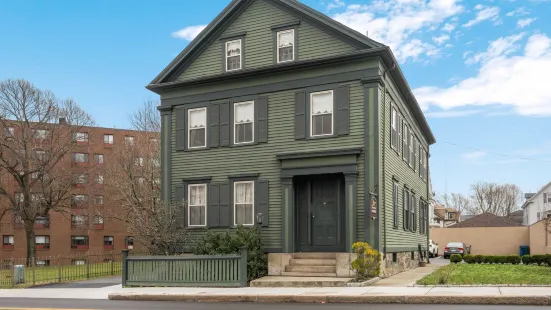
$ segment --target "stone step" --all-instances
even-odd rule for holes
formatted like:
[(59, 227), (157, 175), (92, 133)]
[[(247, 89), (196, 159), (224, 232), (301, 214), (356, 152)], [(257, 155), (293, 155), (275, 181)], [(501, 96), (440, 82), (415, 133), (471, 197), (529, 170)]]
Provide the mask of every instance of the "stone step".
[(325, 253), (307, 252), (304, 252), (300, 253), (295, 253), (293, 254), (293, 258), (298, 259), (329, 259), (336, 260), (336, 253)]
[(284, 271), (286, 272), (282, 272), (281, 275), (287, 277), (336, 277), (336, 273), (330, 273), (310, 272), (290, 272)]
[(334, 259), (290, 259), (290, 263), (289, 264), (293, 266), (336, 266), (336, 260)]
[(295, 272), (314, 273), (336, 273), (336, 266), (296, 266), (288, 265), (284, 268), (286, 272)]
[(353, 279), (351, 278), (335, 278), (313, 277), (296, 277), (274, 276), (266, 276), (259, 279), (254, 280), (250, 282), (250, 287), (345, 287), (347, 282)]

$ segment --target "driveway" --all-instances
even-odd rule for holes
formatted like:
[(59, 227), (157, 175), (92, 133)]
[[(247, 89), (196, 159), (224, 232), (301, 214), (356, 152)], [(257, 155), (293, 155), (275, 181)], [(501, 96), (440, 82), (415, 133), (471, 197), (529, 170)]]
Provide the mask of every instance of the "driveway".
[(95, 279), (79, 281), (63, 283), (55, 283), (37, 286), (33, 288), (58, 288), (62, 289), (71, 288), (101, 288), (116, 285), (121, 285), (121, 276), (114, 276), (116, 277), (97, 278)]

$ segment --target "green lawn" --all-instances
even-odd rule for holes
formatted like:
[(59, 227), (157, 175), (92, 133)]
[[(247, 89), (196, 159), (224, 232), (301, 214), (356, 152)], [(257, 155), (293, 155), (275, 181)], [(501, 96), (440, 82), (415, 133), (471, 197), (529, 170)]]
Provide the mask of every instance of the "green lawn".
[[(57, 266), (33, 267), (25, 267), (25, 283), (16, 285), (18, 287), (22, 287), (42, 284), (62, 282), (67, 282), (92, 278), (102, 277), (121, 274), (122, 268), (121, 262), (116, 262), (112, 263), (100, 263), (85, 265), (67, 265), (59, 267)], [(5, 288), (12, 287), (12, 270), (0, 270), (0, 288)]]
[(486, 284), (509, 284), (518, 285), (522, 284), (543, 285), (551, 285), (551, 267), (546, 266), (526, 265), (518, 265), (480, 264), (451, 264), (437, 270), (431, 274), (417, 281), (417, 284), (424, 285), (463, 285)]

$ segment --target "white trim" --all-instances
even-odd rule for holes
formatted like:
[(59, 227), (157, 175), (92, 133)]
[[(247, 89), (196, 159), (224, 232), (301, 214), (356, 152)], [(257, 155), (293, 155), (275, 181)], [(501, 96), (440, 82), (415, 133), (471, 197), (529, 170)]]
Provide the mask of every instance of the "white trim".
[[(295, 34), (294, 29), (288, 29), (290, 30), (278, 31), (276, 34), (276, 45), (277, 63), (281, 63), (293, 61), (295, 60)], [(292, 33), (293, 37), (292, 48), (293, 53), (292, 54), (292, 59), (288, 60), (280, 61), (279, 57), (280, 43), (279, 45), (280, 38), (280, 34), (289, 33), (289, 32)]]
[(254, 226), (255, 224), (255, 194), (254, 181), (241, 181), (237, 182), (233, 182), (233, 220), (234, 226), (240, 225), (236, 223), (236, 185), (239, 184), (247, 184), (245, 183), (251, 184), (252, 196), (252, 223), (250, 224), (240, 224), (243, 226)]
[[(204, 184), (189, 184), (188, 187), (188, 207), (187, 214), (188, 218), (187, 223), (188, 221), (188, 227), (206, 227), (207, 225), (207, 184), (203, 183)], [(203, 206), (205, 211), (204, 214), (205, 214), (204, 225), (191, 225), (190, 221), (191, 217), (190, 216), (190, 212), (191, 206), (197, 207), (198, 206), (202, 207)], [(191, 187), (203, 187), (205, 188), (204, 193), (205, 197), (204, 198), (204, 205), (195, 205), (191, 205)]]
[[(224, 48), (225, 54), (225, 68), (227, 72), (234, 71), (242, 69), (242, 56), (243, 52), (242, 41), (241, 39), (237, 39), (237, 40), (226, 41), (225, 44), (225, 50)], [(228, 58), (231, 57), (236, 57), (234, 56), (228, 56), (227, 52), (228, 48), (228, 44), (233, 43), (235, 42), (239, 42), (240, 48), (239, 57), (240, 61), (239, 64), (239, 68), (235, 69), (228, 69)]]
[[(202, 108), (188, 109), (187, 118), (187, 141), (188, 149), (205, 148), (207, 145), (207, 108), (205, 107), (200, 107)], [(190, 118), (191, 112), (195, 111), (199, 111), (204, 109), (205, 113), (205, 125), (204, 129), (205, 131), (204, 135), (205, 137), (204, 141), (204, 145), (200, 146), (190, 146), (190, 140), (191, 142), (190, 135), (191, 137), (190, 132), (192, 129), (196, 130), (201, 128), (191, 128), (190, 125)]]
[[(329, 93), (333, 96), (331, 97), (333, 108), (334, 106), (334, 94), (333, 90), (326, 90), (328, 91), (323, 91), (310, 93), (310, 136), (313, 137), (328, 136), (333, 135), (334, 127), (334, 110), (330, 113), (318, 114), (314, 115), (312, 112), (313, 100), (314, 95), (325, 94), (325, 93)], [(331, 132), (327, 134), (315, 135), (313, 135), (313, 117), (315, 116), (324, 115), (328, 115), (326, 114), (331, 114)]]
[[(255, 102), (253, 101), (244, 101), (246, 102), (242, 102), (234, 103), (234, 111), (233, 115), (234, 131), (233, 143), (236, 144), (243, 144), (254, 143), (254, 131), (255, 115), (254, 110), (255, 112)], [(248, 123), (252, 123), (252, 139), (251, 141), (241, 142), (236, 142), (236, 125), (241, 124), (249, 124), (244, 122), (242, 123), (236, 123), (236, 117), (235, 119), (236, 111), (236, 107), (239, 105), (249, 104), (252, 103), (253, 105), (253, 118), (251, 122)]]

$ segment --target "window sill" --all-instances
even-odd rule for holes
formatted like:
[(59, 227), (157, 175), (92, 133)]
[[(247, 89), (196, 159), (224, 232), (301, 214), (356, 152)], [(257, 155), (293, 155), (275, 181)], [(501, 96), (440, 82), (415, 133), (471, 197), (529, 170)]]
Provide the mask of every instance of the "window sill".
[(112, 245), (104, 245), (104, 249), (113, 250), (114, 248), (114, 246)]
[(89, 246), (85, 245), (87, 246), (82, 245), (84, 246), (72, 246), (70, 247), (74, 250), (88, 250), (89, 248)]
[(113, 144), (109, 143), (104, 143), (104, 148), (113, 148)]
[(50, 246), (48, 245), (36, 245), (36, 250), (49, 250), (50, 248)]
[(50, 227), (50, 225), (48, 224), (34, 224), (34, 228), (37, 229), (46, 229)]
[(2, 249), (5, 250), (14, 250), (14, 245), (3, 245)]
[(309, 136), (304, 140), (315, 140), (322, 139), (335, 138), (339, 137), (339, 135), (333, 134), (329, 135), (315, 136)]

